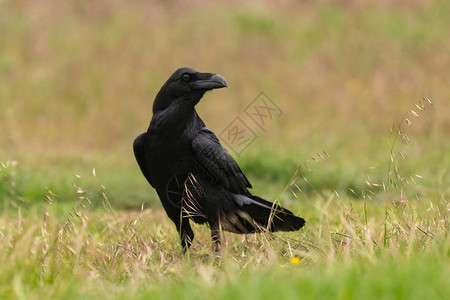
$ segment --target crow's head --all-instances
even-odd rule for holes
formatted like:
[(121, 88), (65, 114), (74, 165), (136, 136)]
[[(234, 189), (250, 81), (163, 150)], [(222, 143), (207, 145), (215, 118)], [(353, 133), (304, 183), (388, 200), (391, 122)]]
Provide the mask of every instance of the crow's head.
[(153, 112), (165, 109), (173, 104), (178, 105), (195, 106), (207, 91), (224, 87), (227, 87), (227, 84), (223, 77), (212, 73), (202, 73), (190, 68), (180, 68), (174, 72), (161, 88), (155, 99), (153, 106)]

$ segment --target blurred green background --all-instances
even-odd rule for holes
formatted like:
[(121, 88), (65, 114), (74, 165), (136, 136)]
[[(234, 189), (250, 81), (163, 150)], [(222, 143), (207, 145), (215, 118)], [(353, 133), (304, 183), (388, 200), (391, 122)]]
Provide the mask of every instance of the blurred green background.
[[(422, 185), (412, 188), (416, 194), (438, 193), (448, 195), (450, 156), (450, 17), (450, 1), (254, 1), (250, 3), (198, 1), (124, 1), (120, 0), (82, 1), (7, 1), (0, 1), (0, 159), (1, 163), (0, 198), (16, 204), (42, 203), (51, 190), (55, 201), (67, 203), (78, 200), (74, 185), (90, 191), (92, 200), (101, 194), (100, 184), (105, 186), (114, 207), (136, 209), (142, 206), (159, 206), (159, 201), (142, 176), (132, 153), (132, 140), (148, 127), (154, 95), (177, 67), (187, 66), (206, 72), (215, 72), (226, 78), (229, 88), (208, 93), (198, 107), (199, 113), (209, 128), (219, 134), (238, 115), (248, 123), (243, 109), (261, 92), (266, 93), (283, 111), (282, 116), (271, 121), (265, 132), (248, 122), (259, 136), (237, 159), (258, 194), (272, 200), (279, 196), (299, 165), (307, 161), (312, 170), (304, 173), (308, 180), (303, 187), (305, 202), (312, 193), (335, 189), (339, 194), (358, 195), (367, 187), (367, 182), (381, 184), (385, 181), (393, 138), (390, 134), (392, 123), (397, 124), (425, 96), (434, 102), (416, 117), (409, 117), (413, 124), (407, 131), (411, 141), (410, 145), (398, 142), (394, 148), (406, 154), (400, 168), (405, 176), (420, 174)], [(311, 157), (325, 150), (331, 157), (317, 164)]]

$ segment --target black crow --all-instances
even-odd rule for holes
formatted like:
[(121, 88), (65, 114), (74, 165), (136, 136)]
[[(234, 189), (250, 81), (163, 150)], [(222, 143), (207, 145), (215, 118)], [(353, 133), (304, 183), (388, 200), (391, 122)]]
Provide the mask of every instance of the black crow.
[(157, 193), (168, 216), (175, 224), (181, 238), (183, 252), (191, 245), (194, 235), (190, 225), (190, 219), (197, 223), (209, 223), (216, 252), (220, 249), (220, 229), (236, 233), (248, 233), (261, 231), (267, 229), (271, 231), (292, 231), (300, 229), (305, 223), (304, 219), (296, 216), (290, 211), (280, 206), (253, 195), (247, 190), (252, 186), (234, 159), (221, 145), (215, 134), (207, 128), (195, 110), (195, 106), (207, 91), (227, 87), (227, 83), (221, 76), (210, 73), (202, 73), (190, 68), (180, 68), (173, 73), (157, 94), (153, 104), (153, 116), (147, 131), (136, 138), (133, 145), (135, 157), (144, 176)]

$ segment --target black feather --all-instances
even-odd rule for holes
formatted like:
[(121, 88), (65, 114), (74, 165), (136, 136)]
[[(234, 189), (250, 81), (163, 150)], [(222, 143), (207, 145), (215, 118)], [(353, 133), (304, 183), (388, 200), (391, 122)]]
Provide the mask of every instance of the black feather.
[(146, 179), (156, 190), (167, 215), (175, 224), (180, 234), (183, 250), (190, 246), (194, 237), (189, 220), (199, 223), (209, 223), (212, 237), (217, 249), (220, 245), (220, 228), (237, 233), (255, 232), (267, 229), (274, 231), (291, 231), (300, 229), (306, 223), (303, 219), (294, 215), (291, 211), (251, 194), (248, 190), (252, 186), (234, 159), (221, 145), (215, 134), (208, 129), (195, 111), (195, 106), (207, 91), (228, 86), (223, 78), (212, 73), (201, 73), (189, 68), (181, 68), (176, 71), (162, 87), (155, 99), (153, 107), (153, 116), (147, 131), (136, 138), (133, 145), (135, 156), (141, 170)]

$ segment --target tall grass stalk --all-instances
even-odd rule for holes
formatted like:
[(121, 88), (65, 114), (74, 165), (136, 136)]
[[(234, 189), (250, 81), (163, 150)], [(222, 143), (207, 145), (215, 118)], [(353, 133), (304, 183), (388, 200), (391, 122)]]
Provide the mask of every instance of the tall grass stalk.
[[(409, 127), (413, 125), (413, 122), (407, 117), (411, 116), (419, 118), (421, 113), (424, 111), (426, 104), (430, 105), (433, 103), (427, 98), (423, 98), (423, 102), (422, 100), (412, 106), (418, 110), (418, 112), (413, 109), (409, 110), (401, 119), (397, 124), (393, 124), (391, 128), (391, 134), (395, 134), (391, 145), (387, 171), (387, 182), (388, 183), (384, 184), (385, 188), (385, 203), (384, 226), (384, 233), (383, 244), (385, 247), (388, 246), (388, 239), (389, 199), (389, 195), (393, 188), (399, 188), (402, 193), (403, 179), (399, 172), (398, 167), (397, 160), (394, 151), (397, 144), (398, 137), (400, 136), (408, 145), (410, 141), (408, 135), (404, 132), (403, 127), (405, 124)], [(392, 176), (394, 173), (395, 177)]]

